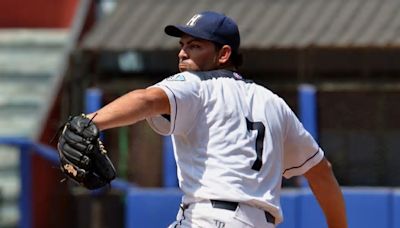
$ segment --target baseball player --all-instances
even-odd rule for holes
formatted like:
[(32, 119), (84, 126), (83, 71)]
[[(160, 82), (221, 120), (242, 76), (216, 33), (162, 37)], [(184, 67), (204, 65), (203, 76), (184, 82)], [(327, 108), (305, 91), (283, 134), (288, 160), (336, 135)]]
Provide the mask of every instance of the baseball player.
[(241, 57), (239, 53), (240, 37), (237, 25), (231, 18), (219, 13), (207, 11), (195, 15), (183, 25), (169, 25), (165, 27), (166, 34), (179, 38), (180, 50), (178, 55), (180, 72), (146, 89), (135, 90), (115, 100), (96, 112), (88, 115), (100, 130), (132, 124), (145, 119), (156, 132), (163, 135), (172, 135), (179, 185), (184, 194), (177, 219), (170, 227), (214, 227), (223, 228), (266, 227), (271, 228), (283, 221), (280, 198), (282, 176), (286, 178), (303, 174), (307, 179), (325, 215), (329, 228), (347, 228), (344, 201), (341, 191), (323, 151), (305, 129), (283, 99), (265, 88), (243, 78), (237, 71), (241, 63)]

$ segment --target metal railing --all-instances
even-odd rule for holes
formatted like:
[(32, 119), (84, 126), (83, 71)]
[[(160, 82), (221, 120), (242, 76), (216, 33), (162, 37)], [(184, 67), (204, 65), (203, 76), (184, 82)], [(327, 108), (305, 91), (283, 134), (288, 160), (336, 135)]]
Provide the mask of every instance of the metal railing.
[[(49, 146), (34, 142), (28, 138), (18, 137), (0, 137), (0, 145), (6, 145), (15, 147), (19, 149), (20, 153), (20, 162), (19, 166), (21, 187), (19, 202), (20, 219), (18, 224), (20, 228), (32, 228), (32, 207), (31, 203), (32, 201), (31, 197), (32, 189), (32, 176), (31, 167), (32, 153), (36, 154), (55, 165), (59, 165), (59, 161), (58, 152), (53, 148)], [(123, 180), (117, 178), (117, 179), (111, 182), (111, 187), (122, 191), (127, 192), (136, 186)]]

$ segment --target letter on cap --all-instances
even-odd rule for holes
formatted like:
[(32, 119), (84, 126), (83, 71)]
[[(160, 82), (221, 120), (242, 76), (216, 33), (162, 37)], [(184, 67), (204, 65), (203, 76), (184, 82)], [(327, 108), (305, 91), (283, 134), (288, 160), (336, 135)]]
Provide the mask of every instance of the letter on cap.
[(187, 26), (191, 27), (195, 26), (199, 18), (203, 17), (202, 16), (201, 14), (197, 14), (193, 16), (186, 24)]

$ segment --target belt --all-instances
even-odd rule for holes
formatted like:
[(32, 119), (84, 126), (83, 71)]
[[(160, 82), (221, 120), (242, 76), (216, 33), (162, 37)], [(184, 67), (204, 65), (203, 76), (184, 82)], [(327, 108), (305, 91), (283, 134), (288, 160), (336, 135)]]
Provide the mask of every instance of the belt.
[[(235, 211), (238, 206), (239, 203), (237, 202), (226, 201), (216, 200), (210, 200), (213, 208), (225, 209), (228, 210)], [(264, 211), (267, 222), (270, 223), (275, 224), (275, 217), (270, 213), (268, 211)]]

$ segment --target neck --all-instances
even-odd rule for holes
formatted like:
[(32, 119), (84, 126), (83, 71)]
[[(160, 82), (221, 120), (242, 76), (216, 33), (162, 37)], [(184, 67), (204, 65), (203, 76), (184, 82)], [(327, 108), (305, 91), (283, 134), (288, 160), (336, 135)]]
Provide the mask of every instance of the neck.
[(217, 68), (220, 69), (222, 69), (232, 71), (237, 71), (237, 68), (233, 65), (229, 63), (227, 64), (221, 65)]

